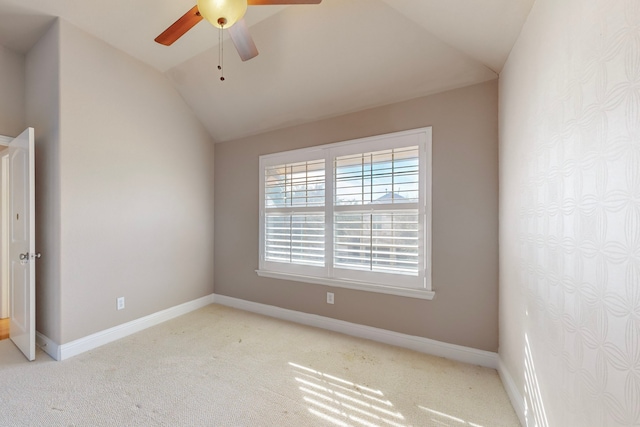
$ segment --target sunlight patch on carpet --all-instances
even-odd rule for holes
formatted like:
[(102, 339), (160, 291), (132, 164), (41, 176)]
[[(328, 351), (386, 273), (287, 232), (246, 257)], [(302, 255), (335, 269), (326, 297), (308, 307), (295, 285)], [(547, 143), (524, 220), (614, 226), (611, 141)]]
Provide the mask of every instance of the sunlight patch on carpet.
[[(437, 418), (432, 418), (431, 420), (444, 426), (452, 426), (450, 427), (458, 426), (481, 427), (485, 427), (478, 424), (464, 420), (442, 412), (431, 409), (422, 406), (418, 406), (422, 409), (426, 411)], [(452, 421), (456, 424), (451, 424)]]
[(303, 394), (303, 399), (308, 405), (309, 412), (328, 422), (340, 426), (353, 426), (376, 427), (390, 426), (395, 427), (408, 427), (401, 422), (406, 418), (399, 412), (394, 410), (394, 405), (387, 399), (382, 391), (371, 387), (349, 381), (335, 375), (324, 373), (296, 363), (288, 362), (295, 372), (295, 380), (299, 385), (299, 389)]

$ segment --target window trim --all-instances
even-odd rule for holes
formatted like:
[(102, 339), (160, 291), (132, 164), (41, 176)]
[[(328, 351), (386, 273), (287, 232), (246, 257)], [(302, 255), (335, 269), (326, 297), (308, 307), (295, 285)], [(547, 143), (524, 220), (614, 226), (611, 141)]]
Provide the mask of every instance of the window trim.
[(257, 269), (256, 272), (258, 276), (263, 277), (301, 282), (350, 289), (414, 298), (430, 300), (434, 299), (436, 291), (423, 289), (405, 288), (389, 286), (372, 283), (366, 283), (362, 282), (331, 278), (311, 276)]
[[(432, 227), (432, 127), (415, 129), (311, 147), (259, 156), (259, 268), (255, 271), (259, 276), (345, 288), (431, 300), (435, 295), (431, 285)], [(353, 146), (365, 144), (367, 152), (412, 145), (418, 145), (420, 160), (420, 181), (425, 184), (420, 187), (420, 197), (423, 202), (418, 202), (419, 214), (424, 217), (423, 229), (423, 256), (420, 261), (424, 264), (424, 276), (418, 276), (424, 283), (417, 287), (401, 287), (370, 282), (360, 279), (333, 278), (333, 213), (335, 208), (333, 198), (333, 185), (325, 185), (325, 206), (315, 210), (324, 210), (327, 240), (325, 247), (325, 267), (316, 267), (275, 263), (265, 260), (265, 169), (270, 166), (311, 160), (321, 158), (325, 159), (325, 177), (334, 174), (332, 160), (346, 153), (353, 153)], [(304, 274), (323, 271), (331, 276)], [(371, 273), (379, 276), (385, 273)], [(327, 182), (333, 183), (332, 179)]]

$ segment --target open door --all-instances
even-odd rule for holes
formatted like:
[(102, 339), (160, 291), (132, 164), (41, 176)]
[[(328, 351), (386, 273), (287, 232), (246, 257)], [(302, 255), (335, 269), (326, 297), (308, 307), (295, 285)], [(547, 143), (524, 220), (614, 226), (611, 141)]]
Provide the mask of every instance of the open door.
[(34, 150), (34, 128), (29, 128), (9, 143), (9, 264), (11, 303), (10, 314), (10, 338), (31, 362), (35, 358), (35, 261), (40, 255), (35, 253), (35, 173)]

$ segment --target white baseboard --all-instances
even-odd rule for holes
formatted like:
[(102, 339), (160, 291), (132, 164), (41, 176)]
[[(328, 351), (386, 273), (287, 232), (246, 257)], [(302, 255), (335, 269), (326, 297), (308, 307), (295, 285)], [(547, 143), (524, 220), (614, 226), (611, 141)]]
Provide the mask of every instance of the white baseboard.
[(498, 368), (498, 357), (497, 353), (485, 351), (405, 334), (368, 326), (356, 324), (331, 318), (305, 313), (220, 295), (214, 294), (213, 301), (215, 303), (285, 320), (329, 330), (349, 335), (372, 340), (458, 361), (496, 369)]
[(207, 296), (173, 307), (146, 316), (114, 327), (79, 339), (65, 344), (59, 345), (54, 342), (43, 334), (37, 333), (37, 343), (44, 351), (56, 360), (64, 360), (74, 356), (101, 346), (169, 320), (206, 306), (213, 303), (213, 294)]
[(498, 371), (504, 387), (522, 426), (526, 426), (524, 399), (517, 387), (511, 375), (504, 364), (501, 358), (499, 358)]

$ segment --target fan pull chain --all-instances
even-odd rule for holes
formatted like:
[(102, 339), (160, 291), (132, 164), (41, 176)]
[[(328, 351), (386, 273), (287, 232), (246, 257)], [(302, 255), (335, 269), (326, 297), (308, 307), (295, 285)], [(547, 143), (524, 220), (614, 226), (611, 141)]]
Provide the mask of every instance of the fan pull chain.
[(224, 48), (223, 44), (224, 40), (223, 34), (224, 26), (227, 22), (225, 18), (218, 18), (218, 24), (220, 25), (219, 36), (219, 61), (218, 70), (220, 70), (220, 80), (225, 81), (223, 68), (224, 56)]
[(223, 44), (223, 29), (224, 28), (220, 27), (219, 32), (219, 59), (218, 70), (220, 70), (220, 80), (224, 82), (225, 79), (223, 75)]

